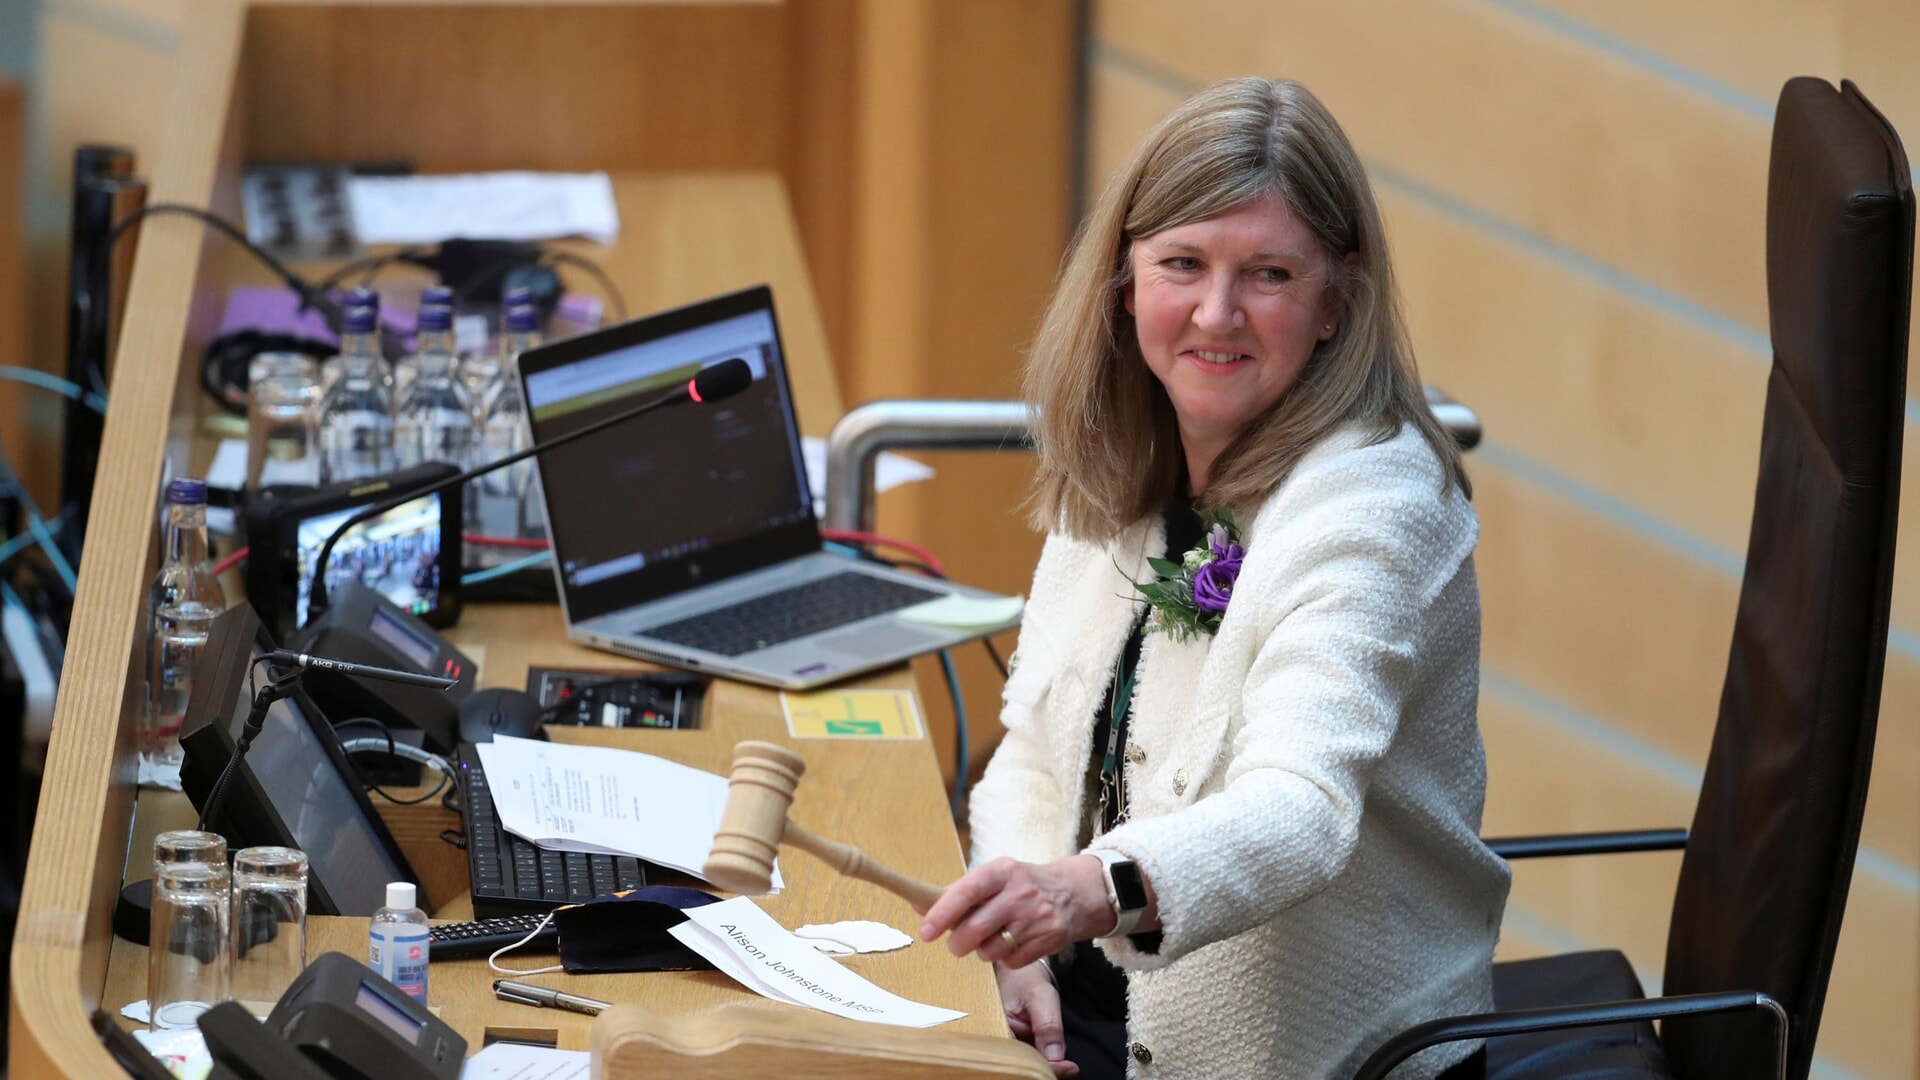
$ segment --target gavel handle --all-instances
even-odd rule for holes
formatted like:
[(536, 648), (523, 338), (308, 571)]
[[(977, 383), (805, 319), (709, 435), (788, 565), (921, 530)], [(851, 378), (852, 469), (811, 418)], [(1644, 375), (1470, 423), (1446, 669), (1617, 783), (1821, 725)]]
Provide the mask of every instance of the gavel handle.
[(943, 889), (896, 872), (878, 863), (853, 846), (819, 836), (788, 820), (782, 837), (783, 842), (812, 854), (842, 874), (872, 883), (897, 895), (924, 912), (941, 896)]

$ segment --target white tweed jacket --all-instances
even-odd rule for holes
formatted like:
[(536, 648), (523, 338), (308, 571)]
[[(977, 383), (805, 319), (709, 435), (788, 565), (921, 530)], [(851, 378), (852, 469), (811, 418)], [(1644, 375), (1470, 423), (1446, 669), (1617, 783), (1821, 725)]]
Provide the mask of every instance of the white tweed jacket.
[[(1410, 426), (1394, 438), (1370, 445), (1358, 429), (1340, 431), (1310, 452), (1243, 529), (1247, 555), (1218, 635), (1182, 644), (1159, 632), (1146, 636), (1127, 734), (1129, 819), (1097, 842), (1135, 859), (1155, 889), (1164, 934), (1156, 953), (1143, 953), (1132, 938), (1100, 943), (1129, 974), (1130, 1076), (1155, 1079), (1346, 1078), (1388, 1036), (1427, 1018), (1491, 1009), (1491, 959), (1510, 882), (1508, 867), (1479, 841), (1486, 768), (1476, 717), (1480, 612), (1472, 556), (1478, 518), (1460, 493), (1441, 494), (1441, 463)], [(1083, 815), (1092, 723), (1137, 607), (1126, 577), (1144, 581), (1166, 541), (1156, 518), (1103, 545), (1052, 535), (1043, 548), (1004, 701), (1006, 735), (971, 798), (972, 858), (1046, 862), (1073, 853)], [(1428, 1080), (1475, 1049), (1468, 1043), (1433, 1049), (1401, 1067), (1395, 1078)]]

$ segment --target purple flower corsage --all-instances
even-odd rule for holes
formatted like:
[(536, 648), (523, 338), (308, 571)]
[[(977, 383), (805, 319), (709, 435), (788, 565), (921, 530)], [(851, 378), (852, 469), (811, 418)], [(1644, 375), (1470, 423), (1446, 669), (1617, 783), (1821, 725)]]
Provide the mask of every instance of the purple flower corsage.
[(1181, 642), (1216, 633), (1227, 609), (1245, 557), (1245, 549), (1239, 541), (1238, 527), (1229, 511), (1223, 510), (1201, 516), (1212, 525), (1202, 543), (1185, 553), (1180, 561), (1152, 557), (1147, 561), (1157, 577), (1153, 581), (1132, 583), (1154, 612), (1149, 629), (1164, 629)]

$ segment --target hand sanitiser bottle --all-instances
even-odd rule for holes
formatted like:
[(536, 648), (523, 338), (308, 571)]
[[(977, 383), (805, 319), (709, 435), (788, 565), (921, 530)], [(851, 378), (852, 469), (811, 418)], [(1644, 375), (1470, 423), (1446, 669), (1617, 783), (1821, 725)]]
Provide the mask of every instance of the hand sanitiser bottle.
[(369, 967), (424, 1006), (428, 1003), (428, 978), (430, 925), (427, 915), (416, 906), (416, 886), (410, 883), (396, 882), (387, 885), (386, 905), (375, 912), (370, 922)]

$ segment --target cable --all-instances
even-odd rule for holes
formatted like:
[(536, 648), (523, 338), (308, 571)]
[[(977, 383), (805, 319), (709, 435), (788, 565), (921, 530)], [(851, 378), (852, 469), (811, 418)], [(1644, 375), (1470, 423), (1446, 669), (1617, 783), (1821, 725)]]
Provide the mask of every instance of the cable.
[(517, 571), (542, 564), (551, 558), (551, 550), (543, 550), (528, 556), (486, 569), (466, 574), (461, 579), (462, 586), (469, 586), (502, 577)]
[(30, 531), (71, 597), (77, 590), (77, 576), (72, 566), (54, 542), (44, 519), (31, 495), (11, 466), (4, 453), (0, 453), (0, 487), (12, 489), (27, 519)]
[(304, 305), (318, 309), (332, 322), (337, 310), (325, 293), (291, 270), (270, 252), (252, 242), (237, 226), (206, 210), (185, 204), (171, 203), (152, 203), (135, 210), (115, 224), (102, 243), (102, 250), (110, 254), (121, 238), (132, 226), (148, 217), (164, 214), (176, 214), (194, 218), (240, 245), (256, 257), (300, 296)]
[[(38, 538), (29, 531), (0, 543), (0, 565), (4, 563), (22, 551), (38, 543)], [(57, 537), (63, 529), (69, 511), (63, 510), (56, 518), (48, 523), (49, 531)]]
[(822, 529), (820, 534), (823, 540), (890, 547), (906, 552), (922, 563), (940, 577), (946, 576), (943, 564), (932, 552), (916, 544), (863, 531)]
[(1009, 665), (1003, 660), (990, 637), (982, 637), (981, 641), (993, 664), (1004, 682), (1010, 677)]
[(102, 415), (106, 413), (106, 399), (102, 394), (89, 391), (70, 381), (34, 369), (0, 364), (0, 380), (16, 381), (54, 392), (80, 402)]
[(955, 742), (956, 772), (954, 788), (950, 801), (950, 812), (957, 817), (964, 799), (968, 784), (970, 745), (967, 717), (962, 693), (957, 673), (950, 651), (942, 648), (938, 653), (950, 693), (955, 714)]
[(221, 574), (240, 562), (246, 559), (250, 551), (250, 546), (242, 546), (214, 564), (212, 570), (215, 575)]
[(616, 321), (625, 322), (629, 317), (624, 297), (603, 269), (593, 261), (566, 251), (546, 251), (543, 262), (547, 260), (580, 268), (589, 273), (597, 282), (613, 307)]

